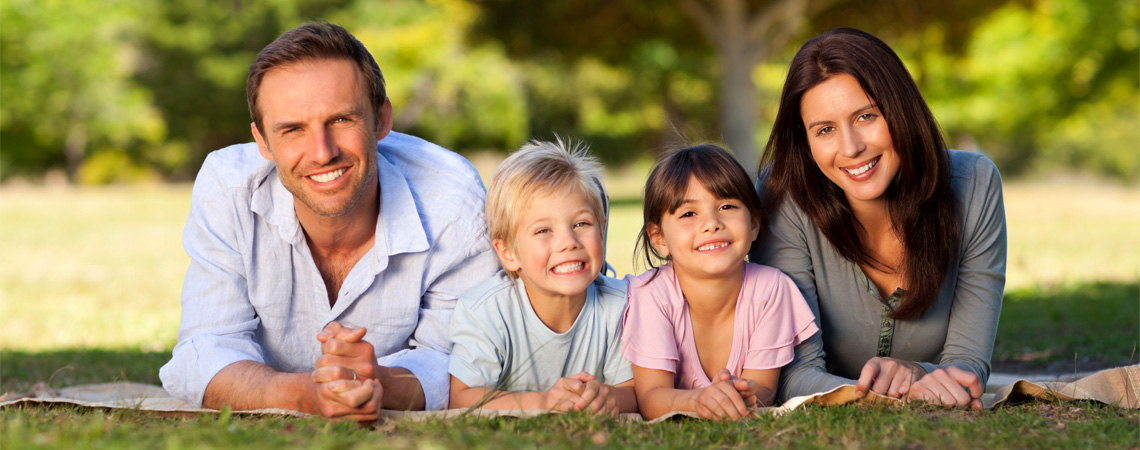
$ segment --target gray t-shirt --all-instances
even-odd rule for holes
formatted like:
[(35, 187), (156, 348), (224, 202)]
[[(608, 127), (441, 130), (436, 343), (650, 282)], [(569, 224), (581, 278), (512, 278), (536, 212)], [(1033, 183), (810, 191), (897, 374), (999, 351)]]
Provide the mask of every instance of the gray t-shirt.
[(962, 237), (957, 261), (952, 265), (943, 283), (936, 303), (920, 318), (912, 320), (885, 321), (883, 303), (876, 289), (857, 264), (843, 258), (792, 199), (785, 199), (775, 214), (759, 249), (751, 257), (751, 261), (780, 268), (794, 280), (817, 319), (821, 332), (798, 345), (794, 361), (781, 372), (780, 400), (826, 391), (844, 384), (854, 384), (864, 364), (882, 351), (889, 357), (918, 362), (928, 371), (941, 367), (954, 366), (975, 374), (985, 383), (988, 378), (1005, 281), (1006, 257), (1006, 228), (1000, 175), (992, 162), (980, 154), (950, 150), (953, 169), (951, 187), (959, 202)]
[(501, 271), (461, 297), (452, 315), (451, 328), (452, 340), (449, 373), (468, 386), (488, 388), (514, 392), (545, 391), (559, 379), (585, 371), (593, 375), (603, 384), (616, 385), (632, 379), (631, 364), (621, 354), (620, 327), (627, 301), (627, 282), (599, 275), (588, 287), (585, 304), (571, 328), (563, 334), (555, 333), (542, 322), (532, 308), (521, 280), (511, 279), (505, 271)]

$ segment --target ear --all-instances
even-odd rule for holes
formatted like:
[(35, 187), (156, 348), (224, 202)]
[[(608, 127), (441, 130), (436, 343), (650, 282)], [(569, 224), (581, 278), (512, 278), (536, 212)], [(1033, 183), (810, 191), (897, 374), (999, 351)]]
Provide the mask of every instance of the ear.
[(657, 253), (663, 257), (669, 257), (669, 251), (659, 225), (651, 223), (647, 225), (646, 231), (649, 242), (657, 252)]
[(521, 267), (514, 253), (508, 247), (503, 239), (494, 239), (492, 242), (493, 247), (498, 257), (503, 268), (509, 272), (515, 272), (519, 271)]
[(386, 98), (383, 105), (377, 110), (377, 129), (376, 140), (379, 141), (383, 139), (391, 132), (393, 121), (393, 115), (392, 106), (390, 100)]
[(260, 154), (266, 159), (270, 161), (274, 161), (273, 155), (269, 148), (266, 140), (259, 130), (255, 123), (251, 122), (250, 127), (251, 127), (251, 131), (258, 146)]

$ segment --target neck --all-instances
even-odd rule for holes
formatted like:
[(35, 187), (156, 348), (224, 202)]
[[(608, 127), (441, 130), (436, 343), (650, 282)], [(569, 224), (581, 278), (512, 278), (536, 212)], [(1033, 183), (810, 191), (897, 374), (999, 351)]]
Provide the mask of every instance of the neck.
[(572, 327), (584, 307), (587, 292), (583, 292), (579, 295), (550, 297), (540, 296), (531, 296), (528, 288), (528, 299), (535, 313), (547, 328), (556, 333), (564, 333)]
[(890, 214), (888, 202), (884, 199), (872, 201), (852, 201), (848, 198), (848, 203), (857, 222), (861, 238), (865, 238), (869, 236), (877, 236), (889, 233), (893, 233), (893, 225)]
[(709, 318), (726, 317), (734, 315), (743, 280), (744, 266), (743, 260), (738, 268), (727, 277), (705, 278), (691, 277), (676, 271), (681, 289), (689, 306), (690, 314), (702, 318)]
[(374, 238), (379, 212), (379, 191), (378, 180), (373, 179), (355, 206), (351, 210), (340, 216), (328, 217), (315, 214), (300, 202), (295, 199), (295, 210), (300, 224), (304, 231), (311, 249), (317, 254), (324, 255), (335, 253), (351, 252), (366, 246), (370, 248)]

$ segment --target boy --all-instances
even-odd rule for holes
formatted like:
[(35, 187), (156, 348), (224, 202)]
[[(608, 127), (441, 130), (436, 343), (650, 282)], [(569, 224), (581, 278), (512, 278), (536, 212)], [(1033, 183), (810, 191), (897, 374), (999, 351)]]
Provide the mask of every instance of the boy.
[(604, 262), (605, 199), (597, 161), (581, 147), (567, 149), (564, 144), (533, 141), (506, 159), (497, 169), (490, 184), (485, 208), (489, 234), (503, 269), (460, 298), (451, 322), (452, 346), (450, 362), (452, 408), (479, 407), (491, 409), (540, 409), (563, 412), (580, 410), (613, 415), (637, 411), (630, 363), (620, 354), (620, 325), (626, 303), (627, 287), (625, 282), (600, 275)]

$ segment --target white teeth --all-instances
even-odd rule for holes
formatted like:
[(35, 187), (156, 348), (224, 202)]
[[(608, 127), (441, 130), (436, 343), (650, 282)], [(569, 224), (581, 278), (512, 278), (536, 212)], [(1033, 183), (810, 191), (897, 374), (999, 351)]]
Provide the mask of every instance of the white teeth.
[(341, 168), (336, 170), (322, 174), (314, 175), (308, 177), (317, 182), (322, 183), (333, 181), (338, 178), (345, 172), (345, 168)]
[(852, 169), (842, 169), (853, 175), (860, 175), (866, 172), (876, 166), (879, 161), (879, 158), (877, 158), (858, 168)]
[(573, 272), (581, 270), (584, 266), (584, 262), (578, 261), (576, 262), (570, 262), (562, 264), (556, 266), (552, 269), (554, 273), (560, 274)]
[(723, 242), (712, 243), (703, 245), (697, 248), (698, 251), (705, 251), (717, 249), (725, 247), (730, 243), (721, 241)]

